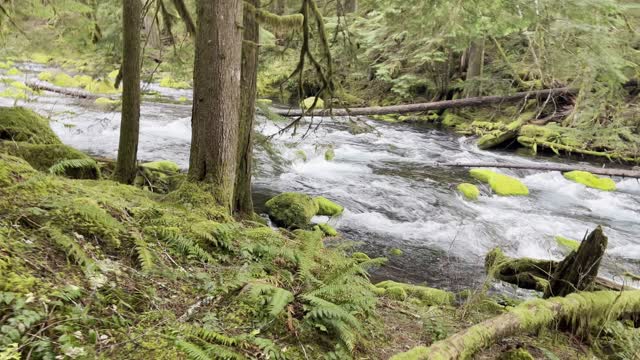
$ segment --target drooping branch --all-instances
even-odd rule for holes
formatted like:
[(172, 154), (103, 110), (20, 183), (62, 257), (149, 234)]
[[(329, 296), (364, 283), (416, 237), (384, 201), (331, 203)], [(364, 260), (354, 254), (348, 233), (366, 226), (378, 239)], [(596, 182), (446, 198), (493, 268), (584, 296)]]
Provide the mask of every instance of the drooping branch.
[(173, 4), (184, 23), (186, 29), (190, 36), (195, 37), (196, 33), (196, 28), (193, 20), (186, 5), (183, 0), (172, 0)]
[(569, 88), (556, 88), (551, 89), (523, 92), (502, 96), (485, 96), (433, 102), (402, 105), (397, 105), (381, 107), (366, 107), (354, 108), (317, 110), (311, 111), (299, 109), (281, 109), (274, 111), (279, 115), (291, 117), (306, 116), (359, 116), (414, 113), (429, 111), (469, 107), (479, 107), (497, 104), (517, 102), (524, 99), (533, 98), (544, 98), (550, 96), (559, 96), (575, 94), (578, 90)]
[(395, 360), (437, 359), (441, 360), (470, 359), (476, 353), (503, 338), (517, 334), (534, 332), (540, 329), (563, 321), (572, 325), (575, 330), (588, 325), (593, 326), (600, 325), (607, 321), (629, 316), (637, 318), (640, 314), (640, 291), (600, 291), (592, 292), (573, 293), (565, 297), (556, 297), (545, 300), (535, 299), (523, 303), (504, 314), (482, 322), (428, 347), (424, 346), (417, 347), (407, 352), (395, 355), (390, 359)]

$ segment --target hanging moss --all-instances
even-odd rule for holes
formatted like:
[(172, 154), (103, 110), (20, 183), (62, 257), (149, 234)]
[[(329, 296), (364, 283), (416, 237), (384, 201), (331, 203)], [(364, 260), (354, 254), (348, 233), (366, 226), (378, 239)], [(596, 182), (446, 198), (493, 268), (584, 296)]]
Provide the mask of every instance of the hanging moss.
[(477, 200), (479, 196), (480, 192), (478, 188), (475, 185), (467, 183), (462, 183), (457, 186), (458, 191), (459, 191), (463, 194), (466, 199), (471, 200)]
[(5, 140), (19, 141), (37, 144), (61, 144), (60, 140), (54, 132), (50, 129), (48, 121), (34, 112), (25, 108), (19, 107), (0, 107), (0, 139)]
[(324, 197), (320, 196), (313, 199), (313, 200), (317, 205), (318, 208), (317, 215), (328, 216), (335, 216), (340, 215), (344, 211), (343, 207)]
[(589, 187), (605, 191), (616, 191), (616, 184), (612, 179), (603, 177), (599, 177), (589, 172), (583, 171), (572, 171), (563, 174), (565, 178), (584, 185)]
[(438, 289), (396, 282), (389, 280), (376, 284), (376, 286), (382, 288), (389, 290), (391, 288), (403, 288), (409, 296), (418, 299), (426, 305), (453, 305), (454, 297), (453, 293)]
[(303, 228), (307, 226), (313, 216), (317, 214), (318, 210), (318, 204), (308, 195), (296, 193), (284, 193), (272, 198), (266, 202), (267, 212), (273, 221), (280, 226), (288, 228)]

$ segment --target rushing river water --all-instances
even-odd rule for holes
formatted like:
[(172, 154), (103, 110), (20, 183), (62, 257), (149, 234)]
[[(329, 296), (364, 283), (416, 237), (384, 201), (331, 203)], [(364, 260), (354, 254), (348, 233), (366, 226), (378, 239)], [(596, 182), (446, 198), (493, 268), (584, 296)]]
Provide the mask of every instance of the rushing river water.
[[(288, 133), (274, 137), (271, 145), (281, 154), (275, 157), (261, 147), (256, 151), (257, 167), (254, 184), (256, 205), (259, 210), (267, 198), (283, 191), (295, 191), (324, 196), (342, 204), (346, 209), (343, 216), (329, 221), (348, 239), (359, 242), (358, 247), (372, 256), (388, 256), (391, 262), (373, 276), (421, 282), (434, 286), (456, 289), (476, 284), (484, 278), (483, 257), (492, 247), (500, 246), (510, 256), (561, 259), (564, 254), (553, 239), (558, 235), (579, 240), (597, 225), (601, 225), (610, 239), (603, 273), (621, 282), (619, 275), (625, 271), (640, 273), (640, 183), (633, 179), (616, 179), (618, 192), (602, 192), (568, 181), (558, 172), (497, 170), (521, 179), (530, 189), (529, 197), (493, 197), (486, 187), (481, 187), (482, 195), (478, 202), (465, 201), (454, 189), (459, 182), (471, 181), (465, 169), (428, 167), (429, 162), (488, 161), (518, 163), (544, 163), (554, 159), (520, 157), (510, 152), (478, 151), (473, 140), (423, 125), (391, 124), (367, 121), (376, 128), (371, 132), (352, 136), (344, 119), (315, 118), (323, 123), (305, 138)], [(53, 119), (52, 127), (65, 143), (90, 153), (115, 158), (118, 142), (120, 113), (101, 111), (89, 101), (43, 93), (34, 102), (19, 103)], [(185, 167), (188, 163), (190, 135), (190, 106), (149, 102), (142, 104), (139, 155), (140, 160), (170, 159)], [(267, 135), (275, 134), (282, 125), (260, 118), (258, 132)], [(168, 98), (191, 97), (190, 91), (165, 89), (148, 85)], [(22, 68), (27, 74), (13, 79), (34, 78), (40, 67), (25, 64)], [(326, 162), (323, 152), (331, 146), (335, 152), (335, 159)], [(14, 104), (13, 99), (0, 98), (0, 105), (7, 106)], [(403, 250), (402, 256), (388, 255), (394, 247)], [(307, 160), (303, 159), (299, 151), (304, 150)]]

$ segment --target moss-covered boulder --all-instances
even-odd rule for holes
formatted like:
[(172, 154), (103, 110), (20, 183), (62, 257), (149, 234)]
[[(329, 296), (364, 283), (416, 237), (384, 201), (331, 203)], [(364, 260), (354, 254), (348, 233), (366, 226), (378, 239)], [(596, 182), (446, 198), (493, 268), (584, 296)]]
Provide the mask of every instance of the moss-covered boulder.
[(96, 162), (84, 153), (66, 145), (60, 144), (34, 144), (23, 142), (10, 142), (6, 141), (0, 143), (0, 151), (19, 157), (25, 160), (34, 168), (41, 171), (47, 171), (51, 173), (77, 179), (96, 179), (100, 178), (100, 170)]
[(309, 97), (304, 99), (301, 103), (301, 107), (304, 109), (310, 109), (313, 105), (315, 101), (315, 105), (314, 109), (322, 109), (326, 106), (325, 105), (324, 101), (320, 98), (317, 99), (317, 103), (315, 97)]
[(318, 208), (317, 215), (330, 216), (336, 216), (342, 214), (344, 208), (340, 205), (324, 197), (320, 196), (313, 199), (313, 200), (317, 205)]
[(162, 87), (178, 89), (186, 89), (190, 88), (190, 86), (188, 82), (176, 80), (169, 76), (165, 76), (160, 80), (159, 85)]
[(563, 174), (566, 179), (582, 184), (588, 187), (597, 189), (605, 191), (616, 191), (616, 183), (612, 179), (603, 177), (599, 177), (589, 172), (583, 171), (572, 171)]
[(28, 109), (20, 107), (0, 107), (0, 140), (7, 140), (32, 143), (37, 144), (61, 144), (61, 142), (55, 133), (51, 129), (47, 120), (34, 112)]
[(392, 299), (400, 301), (405, 301), (408, 297), (408, 295), (406, 291), (403, 287), (399, 286), (394, 286), (385, 289), (384, 295)]
[(135, 185), (157, 193), (167, 193), (178, 188), (184, 179), (184, 175), (180, 173), (180, 167), (174, 162), (166, 160), (161, 160), (143, 164), (141, 165), (142, 171), (135, 179), (134, 183)]
[(362, 252), (356, 252), (352, 254), (351, 257), (358, 262), (365, 262), (371, 260), (371, 258), (366, 254)]
[(462, 183), (457, 186), (458, 191), (459, 191), (463, 194), (466, 199), (471, 200), (477, 200), (479, 196), (480, 192), (478, 188), (475, 185), (467, 183)]
[(438, 289), (421, 286), (395, 282), (395, 281), (388, 280), (376, 284), (377, 287), (386, 289), (388, 293), (390, 288), (400, 288), (404, 289), (408, 296), (416, 298), (426, 305), (452, 305), (454, 300), (454, 294), (450, 292)]
[(279, 226), (290, 228), (304, 228), (309, 224), (312, 217), (318, 213), (318, 205), (316, 201), (308, 195), (297, 193), (288, 192), (279, 195), (266, 202), (267, 212), (272, 220)]
[(120, 107), (121, 103), (121, 101), (120, 100), (116, 100), (105, 97), (98, 97), (94, 102), (95, 105), (101, 109), (105, 111), (112, 111), (116, 110)]
[(338, 234), (337, 230), (330, 225), (326, 223), (321, 223), (323, 224), (318, 224), (319, 229), (326, 235), (332, 237), (337, 236)]
[(38, 172), (23, 159), (9, 155), (0, 152), (0, 189), (26, 180)]
[(486, 169), (470, 169), (470, 175), (480, 181), (488, 183), (489, 185), (496, 194), (503, 196), (521, 196), (528, 195), (529, 191), (526, 185), (519, 180), (515, 178)]

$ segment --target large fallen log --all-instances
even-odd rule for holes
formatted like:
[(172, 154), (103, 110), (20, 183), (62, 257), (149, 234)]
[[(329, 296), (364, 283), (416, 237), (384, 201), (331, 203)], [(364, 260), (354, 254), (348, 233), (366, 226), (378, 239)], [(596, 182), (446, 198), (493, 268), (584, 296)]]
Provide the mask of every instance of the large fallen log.
[(483, 167), (521, 169), (534, 170), (567, 172), (576, 170), (589, 172), (597, 175), (626, 177), (633, 178), (640, 178), (640, 171), (627, 169), (602, 168), (590, 166), (576, 165), (552, 164), (524, 164), (479, 162), (475, 163), (467, 162), (454, 162), (450, 163), (429, 163), (425, 166), (432, 167), (463, 167), (478, 168)]
[(86, 99), (96, 99), (100, 97), (109, 97), (104, 95), (95, 94), (79, 89), (73, 89), (56, 86), (45, 82), (39, 81), (28, 81), (24, 84), (36, 91), (42, 90), (57, 93), (64, 95), (69, 96)]
[(569, 324), (576, 330), (600, 326), (607, 321), (628, 317), (637, 318), (640, 314), (640, 291), (600, 291), (592, 292), (573, 293), (565, 297), (556, 297), (545, 300), (537, 299), (530, 300), (517, 306), (506, 313), (480, 323), (453, 335), (428, 347), (424, 346), (417, 347), (407, 352), (395, 355), (390, 360), (399, 360), (436, 359), (440, 360), (469, 359), (476, 353), (503, 338), (524, 333), (530, 333), (549, 326), (562, 322)]
[(366, 107), (335, 109), (326, 109), (310, 111), (299, 109), (274, 109), (274, 113), (283, 116), (291, 117), (308, 116), (359, 116), (412, 113), (423, 112), (433, 110), (439, 110), (468, 107), (478, 107), (496, 104), (509, 103), (518, 101), (529, 98), (538, 98), (542, 99), (559, 96), (577, 94), (577, 89), (566, 88), (559, 88), (516, 93), (511, 95), (499, 96), (486, 96), (426, 103), (399, 105), (379, 107)]

